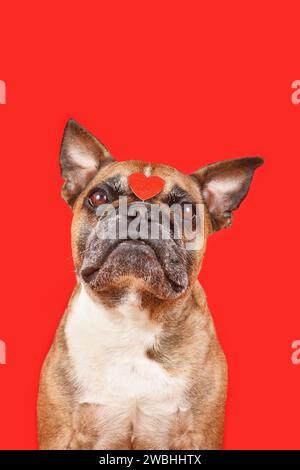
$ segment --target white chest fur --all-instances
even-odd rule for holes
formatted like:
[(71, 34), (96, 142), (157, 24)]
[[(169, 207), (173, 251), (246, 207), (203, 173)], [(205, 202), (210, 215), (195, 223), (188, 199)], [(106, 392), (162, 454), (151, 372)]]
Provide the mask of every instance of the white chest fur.
[(183, 406), (184, 386), (184, 378), (172, 377), (159, 363), (148, 358), (146, 354), (147, 350), (155, 345), (156, 339), (160, 332), (160, 327), (149, 320), (147, 312), (140, 309), (135, 294), (130, 294), (124, 304), (113, 311), (107, 309), (102, 305), (92, 299), (82, 286), (79, 295), (74, 300), (66, 326), (66, 335), (69, 352), (74, 366), (75, 378), (81, 391), (80, 402), (97, 404), (118, 410), (129, 415), (138, 408), (144, 415), (171, 415)]

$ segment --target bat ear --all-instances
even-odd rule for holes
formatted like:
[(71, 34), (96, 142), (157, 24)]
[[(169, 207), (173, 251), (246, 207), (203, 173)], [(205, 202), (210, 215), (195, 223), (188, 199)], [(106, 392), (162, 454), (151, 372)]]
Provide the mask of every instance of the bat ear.
[(64, 184), (62, 188), (62, 196), (71, 207), (78, 196), (98, 171), (102, 165), (109, 162), (113, 162), (113, 158), (103, 144), (99, 142), (96, 138), (78, 123), (74, 120), (70, 118), (65, 128), (61, 146), (60, 157), (60, 164), (61, 174), (64, 180)]
[(232, 211), (236, 210), (247, 194), (249, 189), (250, 185), (255, 169), (263, 164), (263, 159), (258, 157), (250, 157), (246, 158), (236, 159), (223, 161), (209, 165), (200, 169), (192, 175), (199, 185), (206, 205), (211, 217), (212, 225), (215, 232), (230, 225), (232, 218)]

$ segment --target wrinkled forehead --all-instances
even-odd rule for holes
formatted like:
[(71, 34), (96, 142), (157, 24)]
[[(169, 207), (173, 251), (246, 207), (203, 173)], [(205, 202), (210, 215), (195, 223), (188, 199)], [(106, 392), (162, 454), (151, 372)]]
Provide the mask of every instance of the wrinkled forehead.
[(116, 186), (122, 191), (128, 190), (128, 177), (134, 173), (143, 173), (146, 177), (157, 176), (161, 177), (165, 183), (161, 196), (167, 195), (175, 187), (181, 188), (184, 191), (192, 196), (196, 200), (200, 200), (201, 196), (196, 184), (190, 176), (182, 173), (174, 168), (167, 165), (156, 163), (152, 163), (141, 161), (126, 161), (122, 162), (117, 162), (109, 165), (100, 170), (88, 187), (87, 190), (98, 184), (106, 182), (106, 181), (115, 182)]

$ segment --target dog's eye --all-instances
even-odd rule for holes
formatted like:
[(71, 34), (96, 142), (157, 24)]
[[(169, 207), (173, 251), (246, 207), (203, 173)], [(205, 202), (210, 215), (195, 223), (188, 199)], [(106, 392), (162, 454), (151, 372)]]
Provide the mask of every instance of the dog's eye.
[(91, 207), (96, 208), (103, 204), (107, 203), (107, 196), (105, 192), (101, 190), (97, 190), (91, 194), (88, 198), (88, 203), (89, 203)]
[(189, 203), (183, 203), (182, 206), (182, 208), (184, 219), (189, 220), (194, 218), (196, 214), (195, 208), (193, 204)]

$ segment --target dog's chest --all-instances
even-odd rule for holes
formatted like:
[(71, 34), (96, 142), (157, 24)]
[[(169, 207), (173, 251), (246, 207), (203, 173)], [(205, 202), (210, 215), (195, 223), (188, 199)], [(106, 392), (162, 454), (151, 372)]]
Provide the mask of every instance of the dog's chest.
[(164, 367), (147, 356), (147, 351), (155, 345), (156, 338), (159, 333), (158, 327), (151, 324), (145, 313), (136, 307), (136, 299), (131, 298), (116, 312), (107, 312), (104, 307), (95, 304), (82, 288), (66, 324), (66, 335), (69, 352), (73, 366), (74, 376), (80, 391), (79, 402), (100, 405), (104, 413), (121, 416), (125, 419), (136, 419), (137, 413), (147, 416), (159, 415), (167, 417), (175, 413), (183, 405), (184, 382), (183, 378), (171, 376)]

